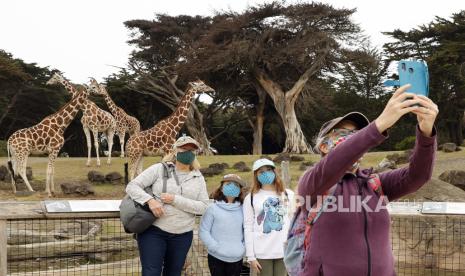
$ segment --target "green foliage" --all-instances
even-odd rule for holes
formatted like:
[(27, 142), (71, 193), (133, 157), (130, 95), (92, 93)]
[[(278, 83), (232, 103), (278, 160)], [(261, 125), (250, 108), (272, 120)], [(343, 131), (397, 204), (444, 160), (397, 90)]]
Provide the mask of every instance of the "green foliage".
[(0, 140), (0, 156), (3, 157), (7, 156), (7, 141), (3, 140)]
[(403, 139), (403, 140), (399, 142), (394, 146), (395, 150), (406, 150), (411, 149), (414, 147), (416, 139), (416, 136), (408, 136)]

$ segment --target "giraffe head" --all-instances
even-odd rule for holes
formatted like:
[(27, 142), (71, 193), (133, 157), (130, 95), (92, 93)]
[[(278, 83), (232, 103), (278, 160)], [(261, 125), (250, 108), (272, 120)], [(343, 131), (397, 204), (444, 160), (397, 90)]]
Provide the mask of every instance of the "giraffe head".
[(207, 85), (202, 81), (201, 80), (197, 80), (188, 83), (189, 90), (193, 91), (196, 93), (214, 92), (214, 89)]
[(64, 77), (60, 74), (57, 72), (55, 72), (52, 76), (46, 83), (46, 85), (51, 85), (60, 84), (64, 79)]
[(99, 84), (94, 78), (90, 77), (90, 84), (91, 85), (87, 86), (90, 93), (96, 95), (102, 95), (101, 91), (100, 90), (100, 86)]

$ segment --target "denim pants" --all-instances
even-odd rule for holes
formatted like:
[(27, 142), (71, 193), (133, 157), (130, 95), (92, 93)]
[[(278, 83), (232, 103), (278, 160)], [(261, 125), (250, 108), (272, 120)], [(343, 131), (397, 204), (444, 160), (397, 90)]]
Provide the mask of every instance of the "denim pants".
[(190, 249), (193, 237), (193, 230), (182, 234), (174, 234), (166, 232), (155, 226), (149, 226), (151, 227), (142, 233), (137, 235), (137, 240), (142, 268), (142, 276), (159, 276), (163, 274), (165, 276), (176, 276), (180, 275), (184, 265), (188, 251)]

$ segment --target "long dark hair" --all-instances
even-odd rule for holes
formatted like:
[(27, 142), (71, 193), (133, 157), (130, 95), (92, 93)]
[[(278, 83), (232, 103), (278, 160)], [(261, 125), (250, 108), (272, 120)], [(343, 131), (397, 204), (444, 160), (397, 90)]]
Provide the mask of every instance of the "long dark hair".
[[(222, 182), (219, 187), (211, 194), (211, 198), (212, 198), (216, 201), (221, 201), (228, 202), (226, 197), (223, 193), (222, 191), (223, 185), (226, 183)], [(234, 202), (240, 202), (240, 204), (243, 204), (244, 199), (245, 195), (245, 191), (244, 188), (240, 187), (240, 185), (234, 182), (236, 186), (237, 185), (238, 185), (240, 189), (240, 193), (239, 196), (234, 199)]]

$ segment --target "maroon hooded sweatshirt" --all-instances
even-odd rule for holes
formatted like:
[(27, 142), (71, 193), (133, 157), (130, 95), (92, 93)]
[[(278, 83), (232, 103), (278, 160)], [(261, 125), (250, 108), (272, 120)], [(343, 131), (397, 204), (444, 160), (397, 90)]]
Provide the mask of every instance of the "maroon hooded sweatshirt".
[[(378, 212), (371, 212), (365, 208), (359, 208), (348, 212), (323, 212), (312, 228), (310, 245), (305, 254), (305, 267), (303, 275), (308, 276), (318, 275), (333, 276), (390, 276), (395, 275), (394, 264), (390, 238), (390, 216), (385, 208)], [(313, 167), (303, 174), (300, 180), (298, 189), (299, 195), (304, 197), (311, 196), (312, 202), (336, 183), (335, 195), (342, 206), (347, 209), (350, 205), (350, 198), (359, 195), (362, 201), (369, 195), (373, 196), (366, 203), (371, 210), (375, 210), (380, 196), (367, 186), (367, 180), (372, 170), (358, 170), (356, 174), (345, 172), (370, 149), (382, 143), (387, 137), (379, 132), (374, 122), (372, 122), (332, 150)], [(416, 191), (431, 178), (437, 145), (435, 128), (431, 137), (423, 136), (417, 125), (416, 136), (416, 142), (413, 153), (410, 158), (409, 166), (379, 174), (384, 194), (391, 201)], [(302, 206), (303, 210), (307, 212), (306, 207)]]

